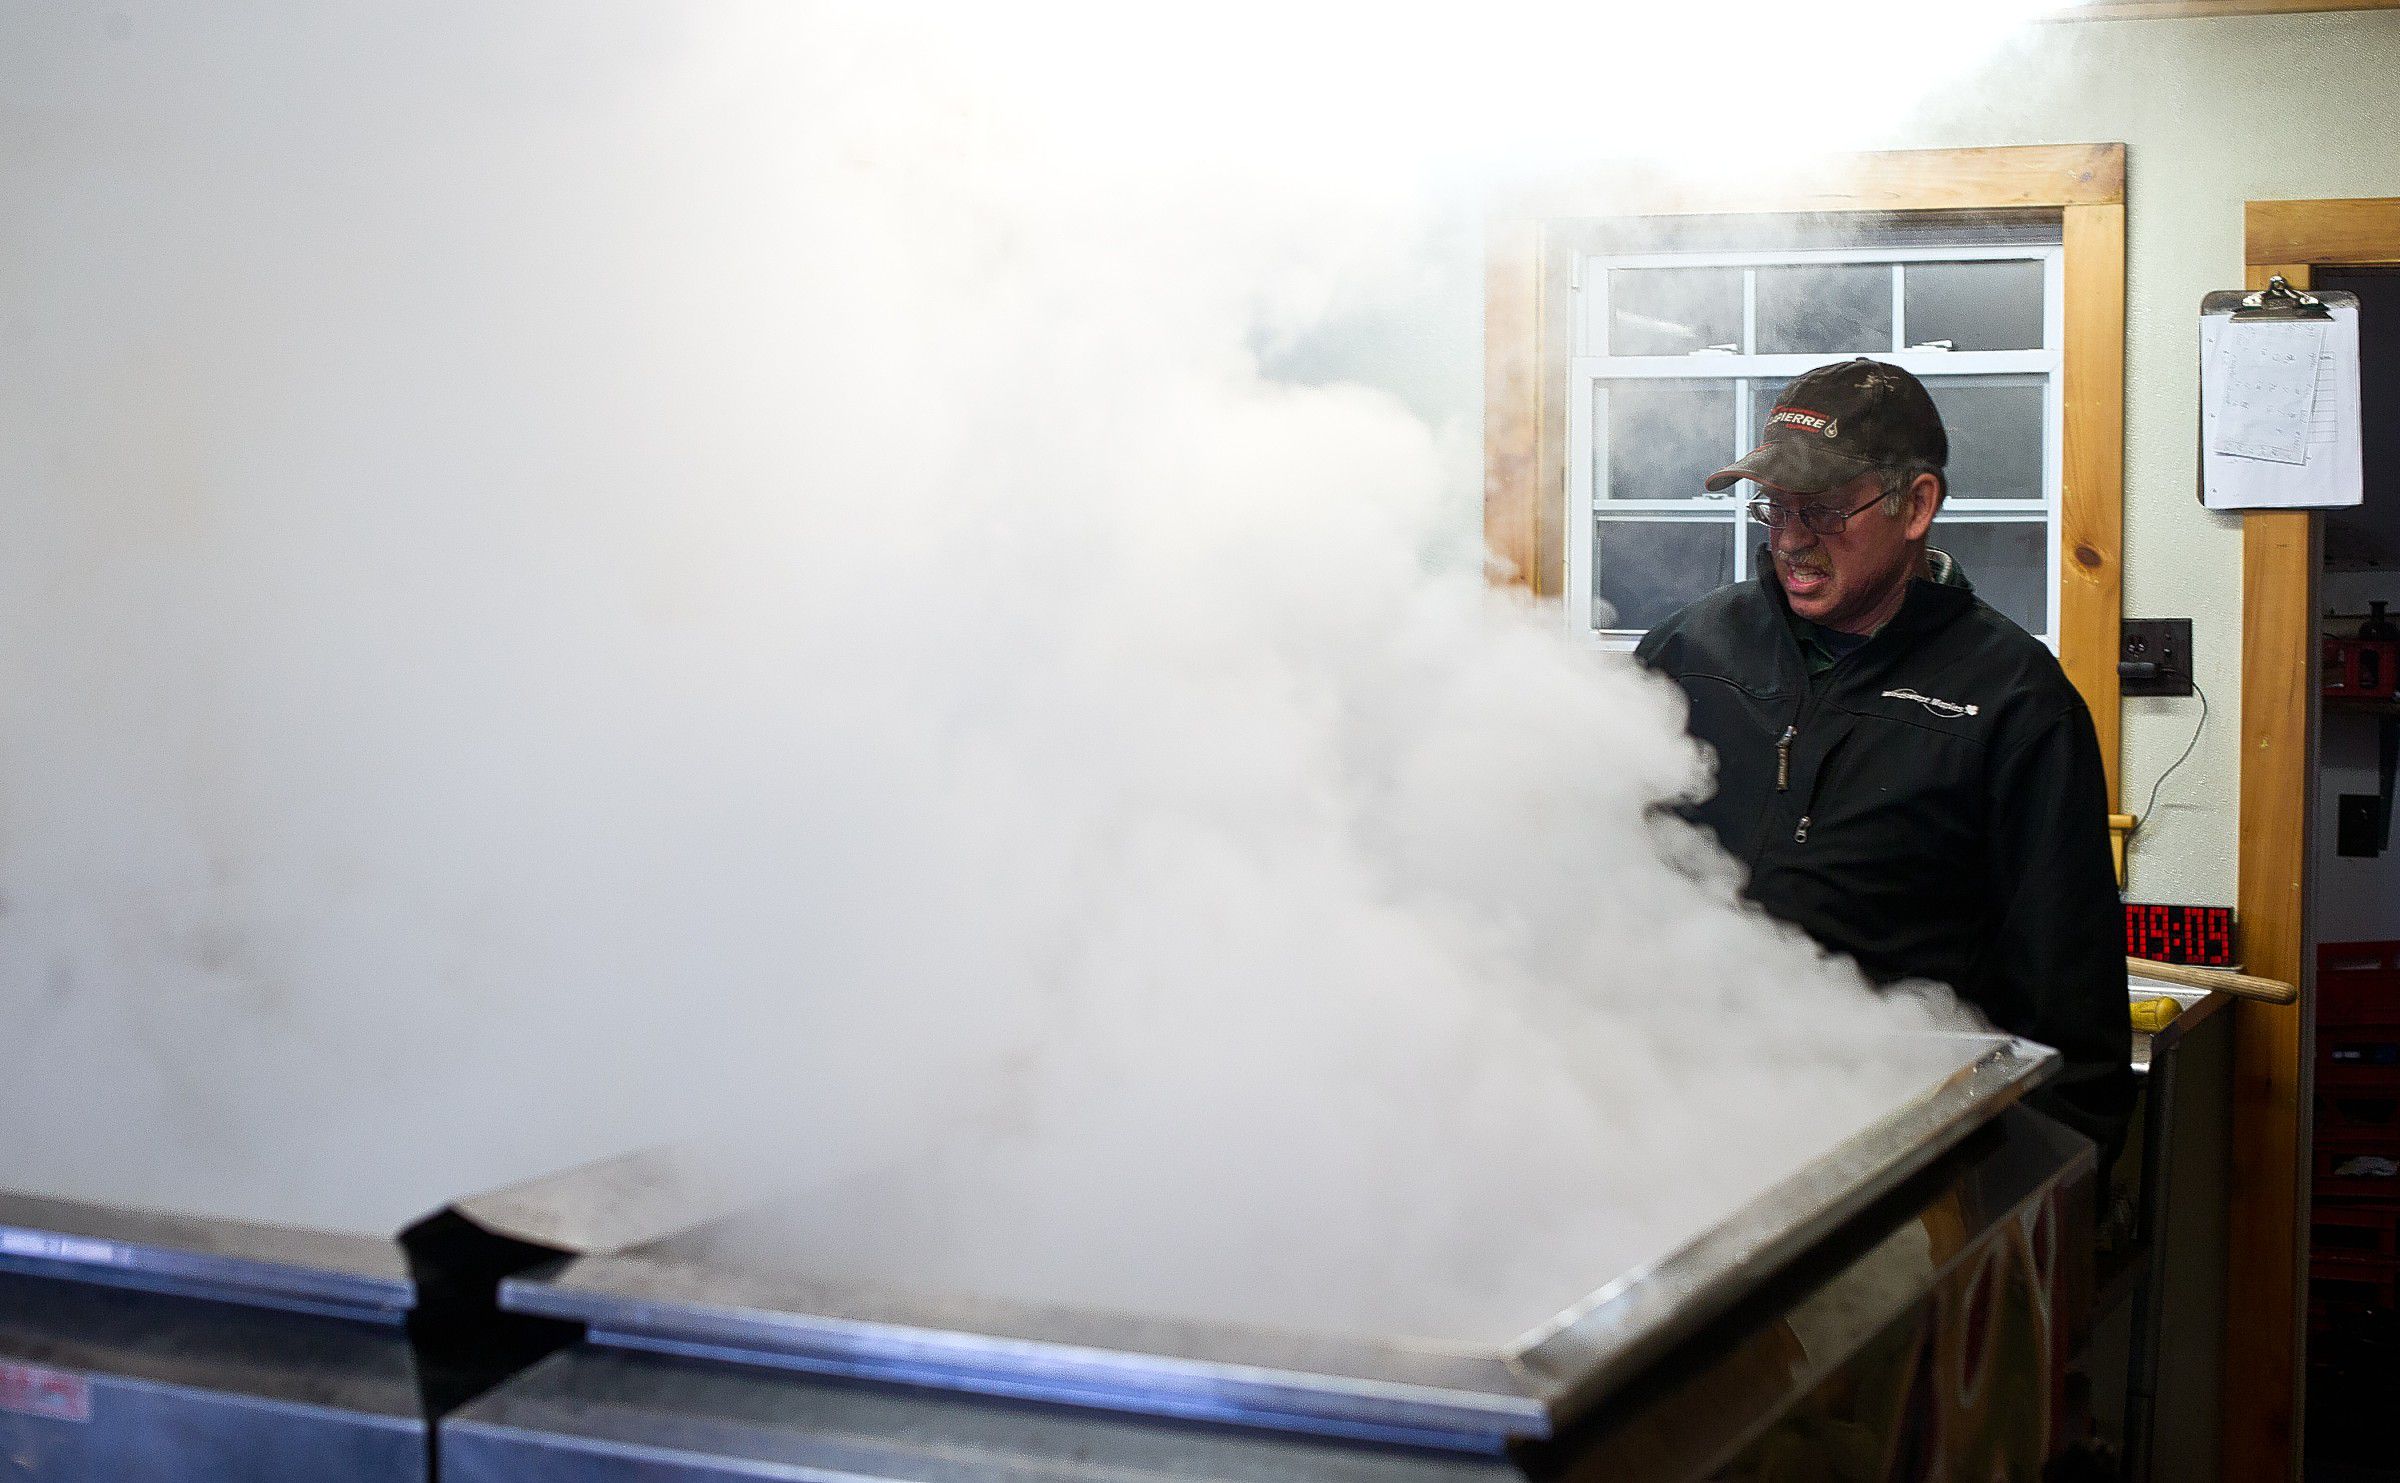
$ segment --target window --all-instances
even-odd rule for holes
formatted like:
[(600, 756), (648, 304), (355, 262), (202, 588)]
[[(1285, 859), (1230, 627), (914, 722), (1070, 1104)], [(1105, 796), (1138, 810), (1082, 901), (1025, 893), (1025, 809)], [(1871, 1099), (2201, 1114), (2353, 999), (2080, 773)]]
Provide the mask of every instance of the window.
[(1950, 435), (1949, 492), (1932, 543), (1956, 557), (1985, 600), (2055, 646), (2059, 610), (2064, 344), (2063, 250), (2054, 228), (2035, 241), (1924, 241), (1761, 251), (1595, 252), (1576, 261), (1574, 347), (1566, 385), (1568, 619), (1601, 641), (1622, 647), (1691, 598), (1752, 575), (1764, 532), (1747, 514), (1748, 485), (1709, 495), (1704, 477), (1751, 449), (1782, 386), (1815, 366), (1864, 354), (1905, 367), (1926, 381)]
[[(2126, 157), (2123, 144), (2086, 143), (1980, 149), (1903, 151), (1828, 157), (1806, 167), (1735, 176), (1631, 166), (1579, 170), (1523, 183), (1493, 205), (1485, 221), (1485, 535), (1492, 578), (1538, 600), (1562, 600), (1570, 627), (1590, 634), (1598, 532), (1587, 456), (1579, 474), (1570, 465), (1569, 417), (1589, 417), (1593, 377), (1582, 378), (1581, 410), (1570, 392), (1570, 368), (1608, 343), (1586, 337), (1579, 287), (1595, 257), (1749, 251), (1753, 262), (1719, 261), (1746, 273), (1759, 265), (1830, 266), (1871, 261), (1860, 248), (2020, 247), (2002, 261), (2063, 261), (2063, 275), (2044, 267), (2044, 345), (2059, 348), (2064, 414), (2041, 456), (2055, 492), (2048, 639), (2093, 714), (2112, 803), (2117, 795), (2121, 705), (2117, 666), (2122, 602)], [(1958, 552), (1984, 591), (1997, 580), (1969, 545)], [(1718, 508), (1730, 566), (1741, 529), (1734, 510)], [(1934, 251), (1896, 254), (1930, 264), (1994, 260)], [(1827, 263), (1786, 262), (1777, 245), (1831, 253)], [(1920, 304), (1943, 289), (1918, 269)], [(1965, 502), (1943, 541), (1960, 545)], [(1662, 258), (1666, 267), (1697, 267), (1691, 256)], [(1759, 353), (1722, 335), (1703, 342)]]

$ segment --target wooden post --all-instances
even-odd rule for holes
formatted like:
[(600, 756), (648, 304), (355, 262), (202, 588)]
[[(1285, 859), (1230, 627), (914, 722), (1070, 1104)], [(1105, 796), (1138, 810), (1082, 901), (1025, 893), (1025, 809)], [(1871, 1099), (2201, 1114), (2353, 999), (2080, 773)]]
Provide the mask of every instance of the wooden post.
[(2118, 669), (2122, 608), (2125, 286), (2125, 206), (2120, 202), (2068, 205), (2061, 211), (2065, 269), (2064, 423), (2060, 611), (2056, 622), (2062, 666), (2085, 700), (2097, 732), (2112, 810), (2120, 803), (2122, 705)]
[[(2236, 1005), (2225, 1364), (2225, 1479), (2287, 1480), (2298, 1476), (2306, 1272), (2307, 1136), (2303, 1044), (2314, 998), (2304, 990), (2299, 1006)], [(2305, 985), (2307, 879), (2316, 558), (2316, 517), (2308, 512), (2265, 512), (2244, 518), (2241, 772), (2239, 815), (2239, 911), (2245, 967), (2252, 973)]]
[(1493, 581), (1539, 589), (1540, 434), (1544, 388), (1540, 362), (1542, 283), (1541, 234), (1537, 223), (1496, 218), (1486, 223), (1485, 303), (1484, 528)]

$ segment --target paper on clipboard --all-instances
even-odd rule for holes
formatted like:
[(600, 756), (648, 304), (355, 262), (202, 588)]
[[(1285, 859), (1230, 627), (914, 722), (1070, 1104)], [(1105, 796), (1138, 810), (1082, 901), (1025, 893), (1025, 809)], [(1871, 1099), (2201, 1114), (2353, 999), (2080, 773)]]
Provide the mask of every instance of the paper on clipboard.
[(2214, 453), (2293, 464), (2305, 464), (2311, 421), (2320, 380), (2320, 361), (2329, 321), (2232, 322), (2220, 335), (2220, 384), (2215, 428), (2208, 446)]
[(2244, 321), (2224, 313), (2201, 316), (2203, 503), (2215, 509), (2326, 508), (2361, 504), (2362, 446), (2358, 373), (2359, 355), (2357, 307), (2352, 304), (2331, 306), (2332, 319)]

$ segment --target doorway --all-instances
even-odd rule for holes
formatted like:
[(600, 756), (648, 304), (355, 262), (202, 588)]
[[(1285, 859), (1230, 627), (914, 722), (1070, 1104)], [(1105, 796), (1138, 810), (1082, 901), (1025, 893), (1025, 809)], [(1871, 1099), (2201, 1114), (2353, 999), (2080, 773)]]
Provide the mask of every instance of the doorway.
[(2359, 300), (2365, 495), (2363, 505), (2323, 516), (2317, 597), (2321, 647), (2316, 720), (2317, 754), (2309, 864), (2311, 936), (2317, 977), (2313, 1021), (2306, 1381), (2307, 1475), (2316, 1479), (2400, 1479), (2384, 1411), (2400, 1387), (2400, 1305), (2393, 1290), (2400, 1281), (2400, 854), (2391, 841), (2395, 760), (2400, 760), (2400, 616), (2400, 444), (2400, 267), (2327, 267), (2315, 271), (2314, 288), (2355, 292)]

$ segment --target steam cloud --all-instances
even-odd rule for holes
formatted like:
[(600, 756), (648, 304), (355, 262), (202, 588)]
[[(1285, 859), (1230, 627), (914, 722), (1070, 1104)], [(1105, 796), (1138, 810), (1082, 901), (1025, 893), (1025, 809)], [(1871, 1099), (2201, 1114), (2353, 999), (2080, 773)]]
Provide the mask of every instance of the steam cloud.
[[(1444, 285), (1424, 200), (1399, 170), (1330, 172), (1091, 117), (1026, 69), (1048, 39), (864, 11), (577, 6), (319, 10), (10, 8), (0, 26), (0, 1186), (378, 1230), (472, 1188), (728, 1123), (803, 1206), (782, 1254), (866, 1276), (1321, 1326), (1506, 1334), (1686, 1234), (1923, 1085), (1952, 1053), (1911, 1033), (1959, 1023), (1939, 995), (1882, 995), (1735, 901), (1736, 871), (1652, 805), (1707, 785), (1671, 692), (1482, 582), (1475, 407), (1429, 418), (1383, 389), (1276, 380), (1261, 365)], [(1147, 55), (1082, 102), (1135, 99)]]

